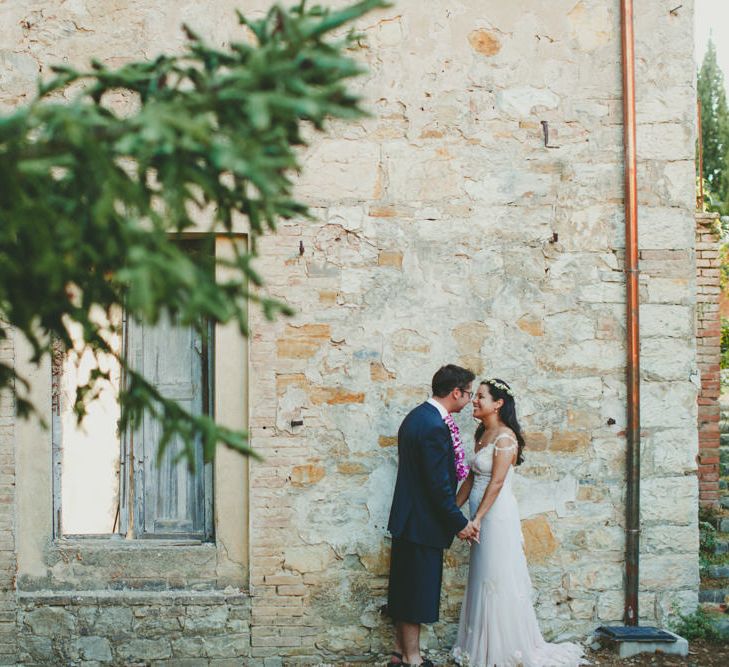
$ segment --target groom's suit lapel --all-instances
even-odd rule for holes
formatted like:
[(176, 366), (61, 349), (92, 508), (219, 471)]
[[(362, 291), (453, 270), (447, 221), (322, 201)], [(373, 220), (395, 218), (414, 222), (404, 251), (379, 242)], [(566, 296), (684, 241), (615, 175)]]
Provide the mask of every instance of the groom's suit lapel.
[(450, 430), (436, 407), (426, 401), (421, 405), (428, 409), (428, 411), (434, 415), (434, 418), (440, 422), (447, 435), (449, 446), (449, 457), (450, 467), (454, 475), (456, 474), (455, 457), (452, 445), (452, 438)]

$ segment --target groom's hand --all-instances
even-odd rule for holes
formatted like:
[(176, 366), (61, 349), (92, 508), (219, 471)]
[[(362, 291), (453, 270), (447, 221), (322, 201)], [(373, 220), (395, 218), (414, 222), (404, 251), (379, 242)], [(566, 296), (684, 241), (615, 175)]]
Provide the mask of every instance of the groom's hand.
[(470, 520), (467, 524), (457, 535), (460, 539), (469, 541), (473, 540), (478, 541), (479, 531)]

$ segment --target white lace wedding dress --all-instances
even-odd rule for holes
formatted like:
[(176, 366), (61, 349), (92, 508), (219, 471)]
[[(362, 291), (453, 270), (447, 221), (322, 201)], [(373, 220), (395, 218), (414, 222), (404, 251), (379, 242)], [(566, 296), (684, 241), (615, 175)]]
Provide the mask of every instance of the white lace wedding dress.
[[(518, 507), (512, 488), (513, 466), (511, 466), (499, 495), (481, 522), (480, 543), (471, 546), (468, 580), (462, 605), (457, 640), (452, 652), (457, 664), (472, 667), (538, 667), (571, 666), (587, 664), (582, 658), (583, 650), (577, 643), (554, 644), (546, 642), (542, 637), (532, 603), (532, 588), (524, 551)], [(503, 435), (474, 454), (471, 465), (475, 476), (469, 499), (471, 517), (475, 514), (491, 477), (494, 454), (512, 457), (517, 445), (509, 435)]]

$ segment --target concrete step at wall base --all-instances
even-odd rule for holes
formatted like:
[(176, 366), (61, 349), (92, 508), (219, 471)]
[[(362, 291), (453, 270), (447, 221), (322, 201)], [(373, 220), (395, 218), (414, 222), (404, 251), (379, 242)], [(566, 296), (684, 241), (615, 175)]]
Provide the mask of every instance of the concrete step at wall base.
[(724, 517), (720, 519), (719, 523), (718, 528), (720, 532), (729, 532), (729, 517)]
[(729, 565), (709, 565), (705, 570), (707, 577), (713, 579), (724, 579), (729, 578)]
[(699, 592), (699, 602), (702, 603), (721, 604), (725, 604), (729, 599), (729, 588), (712, 588), (710, 589), (701, 589)]

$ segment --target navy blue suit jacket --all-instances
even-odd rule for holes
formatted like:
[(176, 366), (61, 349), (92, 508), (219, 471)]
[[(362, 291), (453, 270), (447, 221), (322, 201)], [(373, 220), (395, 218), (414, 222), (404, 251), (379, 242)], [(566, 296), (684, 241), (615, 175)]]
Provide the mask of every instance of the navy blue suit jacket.
[(446, 548), (450, 546), (456, 533), (462, 530), (468, 522), (457, 506), (455, 500), (457, 481), (453, 448), (449, 429), (434, 406), (426, 402), (412, 410), (403, 421), (398, 432), (398, 472), (388, 525), (388, 529), (393, 537), (436, 548)]

